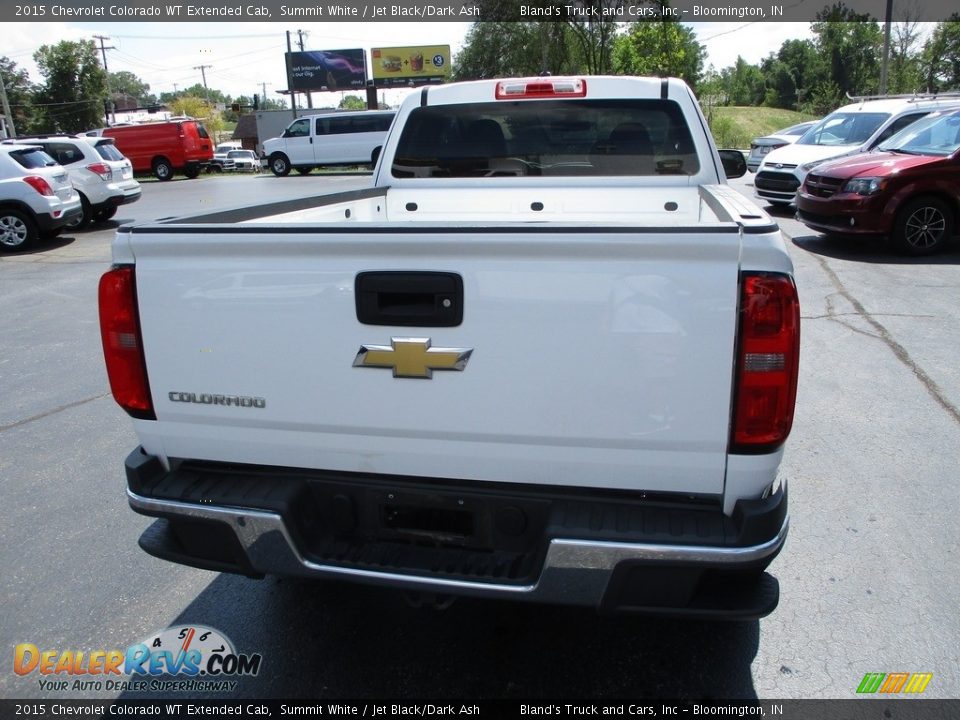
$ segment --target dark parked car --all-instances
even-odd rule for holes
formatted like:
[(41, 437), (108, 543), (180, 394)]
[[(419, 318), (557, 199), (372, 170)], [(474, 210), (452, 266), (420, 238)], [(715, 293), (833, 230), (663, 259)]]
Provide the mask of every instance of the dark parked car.
[(926, 255), (942, 249), (954, 233), (960, 213), (960, 110), (935, 112), (909, 126), (879, 145), (874, 151), (821, 165), (807, 175), (798, 195), (797, 218), (811, 228), (827, 233), (847, 235), (889, 235), (899, 249), (912, 255)]

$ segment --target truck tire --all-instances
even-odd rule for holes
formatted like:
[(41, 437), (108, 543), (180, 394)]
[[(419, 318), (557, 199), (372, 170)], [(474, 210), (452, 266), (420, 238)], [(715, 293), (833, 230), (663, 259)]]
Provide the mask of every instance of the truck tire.
[(287, 176), (291, 170), (291, 166), (288, 158), (283, 153), (276, 153), (271, 155), (269, 161), (270, 168), (274, 175), (280, 177)]
[(38, 237), (38, 228), (31, 218), (24, 212), (14, 209), (0, 209), (0, 248), (9, 251), (26, 249), (35, 243)]
[(301, 175), (306, 175), (310, 174), (313, 168), (309, 166), (299, 166), (295, 168), (297, 172)]
[(169, 181), (173, 176), (173, 167), (170, 161), (164, 157), (156, 158), (152, 165), (152, 172), (159, 181)]
[(194, 179), (199, 176), (201, 171), (201, 166), (192, 165), (188, 166), (184, 169), (184, 175), (189, 179)]
[(954, 227), (954, 213), (947, 204), (935, 196), (918, 197), (906, 204), (898, 213), (894, 226), (892, 238), (896, 247), (904, 253), (915, 256), (929, 255), (942, 249), (952, 236)]

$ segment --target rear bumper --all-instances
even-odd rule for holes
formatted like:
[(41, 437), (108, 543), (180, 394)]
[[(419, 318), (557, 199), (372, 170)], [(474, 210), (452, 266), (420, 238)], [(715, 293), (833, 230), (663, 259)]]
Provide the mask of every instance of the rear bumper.
[(717, 503), (565, 489), (345, 474), (208, 463), (184, 463), (172, 472), (137, 448), (126, 460), (129, 504), (136, 512), (159, 518), (139, 540), (144, 551), (163, 559), (203, 568), (259, 576), (270, 574), (345, 580), (422, 592), (590, 606), (606, 611), (723, 619), (750, 619), (765, 616), (776, 607), (779, 596), (777, 581), (763, 571), (782, 548), (788, 529), (786, 487), (764, 500), (739, 501), (731, 518), (723, 515)]

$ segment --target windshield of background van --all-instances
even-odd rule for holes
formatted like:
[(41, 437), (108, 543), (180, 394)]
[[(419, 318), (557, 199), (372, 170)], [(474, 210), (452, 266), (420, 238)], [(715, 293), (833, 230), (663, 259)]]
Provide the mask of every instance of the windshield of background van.
[(890, 117), (890, 113), (835, 113), (830, 115), (807, 132), (796, 144), (801, 145), (858, 145), (869, 139), (882, 123)]
[(919, 155), (948, 156), (960, 150), (960, 111), (946, 115), (935, 113), (911, 125), (878, 146), (878, 150), (884, 151)]
[(397, 178), (446, 178), (539, 176), (694, 175), (700, 170), (699, 161), (684, 116), (678, 105), (670, 100), (562, 100), (558, 101), (511, 101), (416, 108), (409, 116), (399, 141), (391, 173)]

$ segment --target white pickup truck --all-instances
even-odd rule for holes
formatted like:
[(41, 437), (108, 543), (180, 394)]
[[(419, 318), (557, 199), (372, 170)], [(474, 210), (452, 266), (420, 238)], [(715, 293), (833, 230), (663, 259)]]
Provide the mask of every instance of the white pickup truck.
[(799, 311), (791, 264), (776, 223), (725, 184), (725, 174), (745, 173), (743, 155), (717, 152), (692, 92), (676, 79), (585, 77), (484, 81), (425, 88), (403, 102), (367, 189), (120, 228), (113, 247), (114, 266), (100, 280), (100, 312), (106, 363), (114, 397), (133, 418), (140, 444), (126, 459), (129, 503), (136, 512), (158, 518), (139, 542), (150, 555), (211, 570), (338, 579), (392, 586), (428, 599), (465, 595), (583, 605), (614, 611), (740, 619), (764, 616), (779, 602), (778, 582), (764, 571), (783, 545), (788, 528), (786, 483), (777, 471), (793, 418), (799, 350)]

